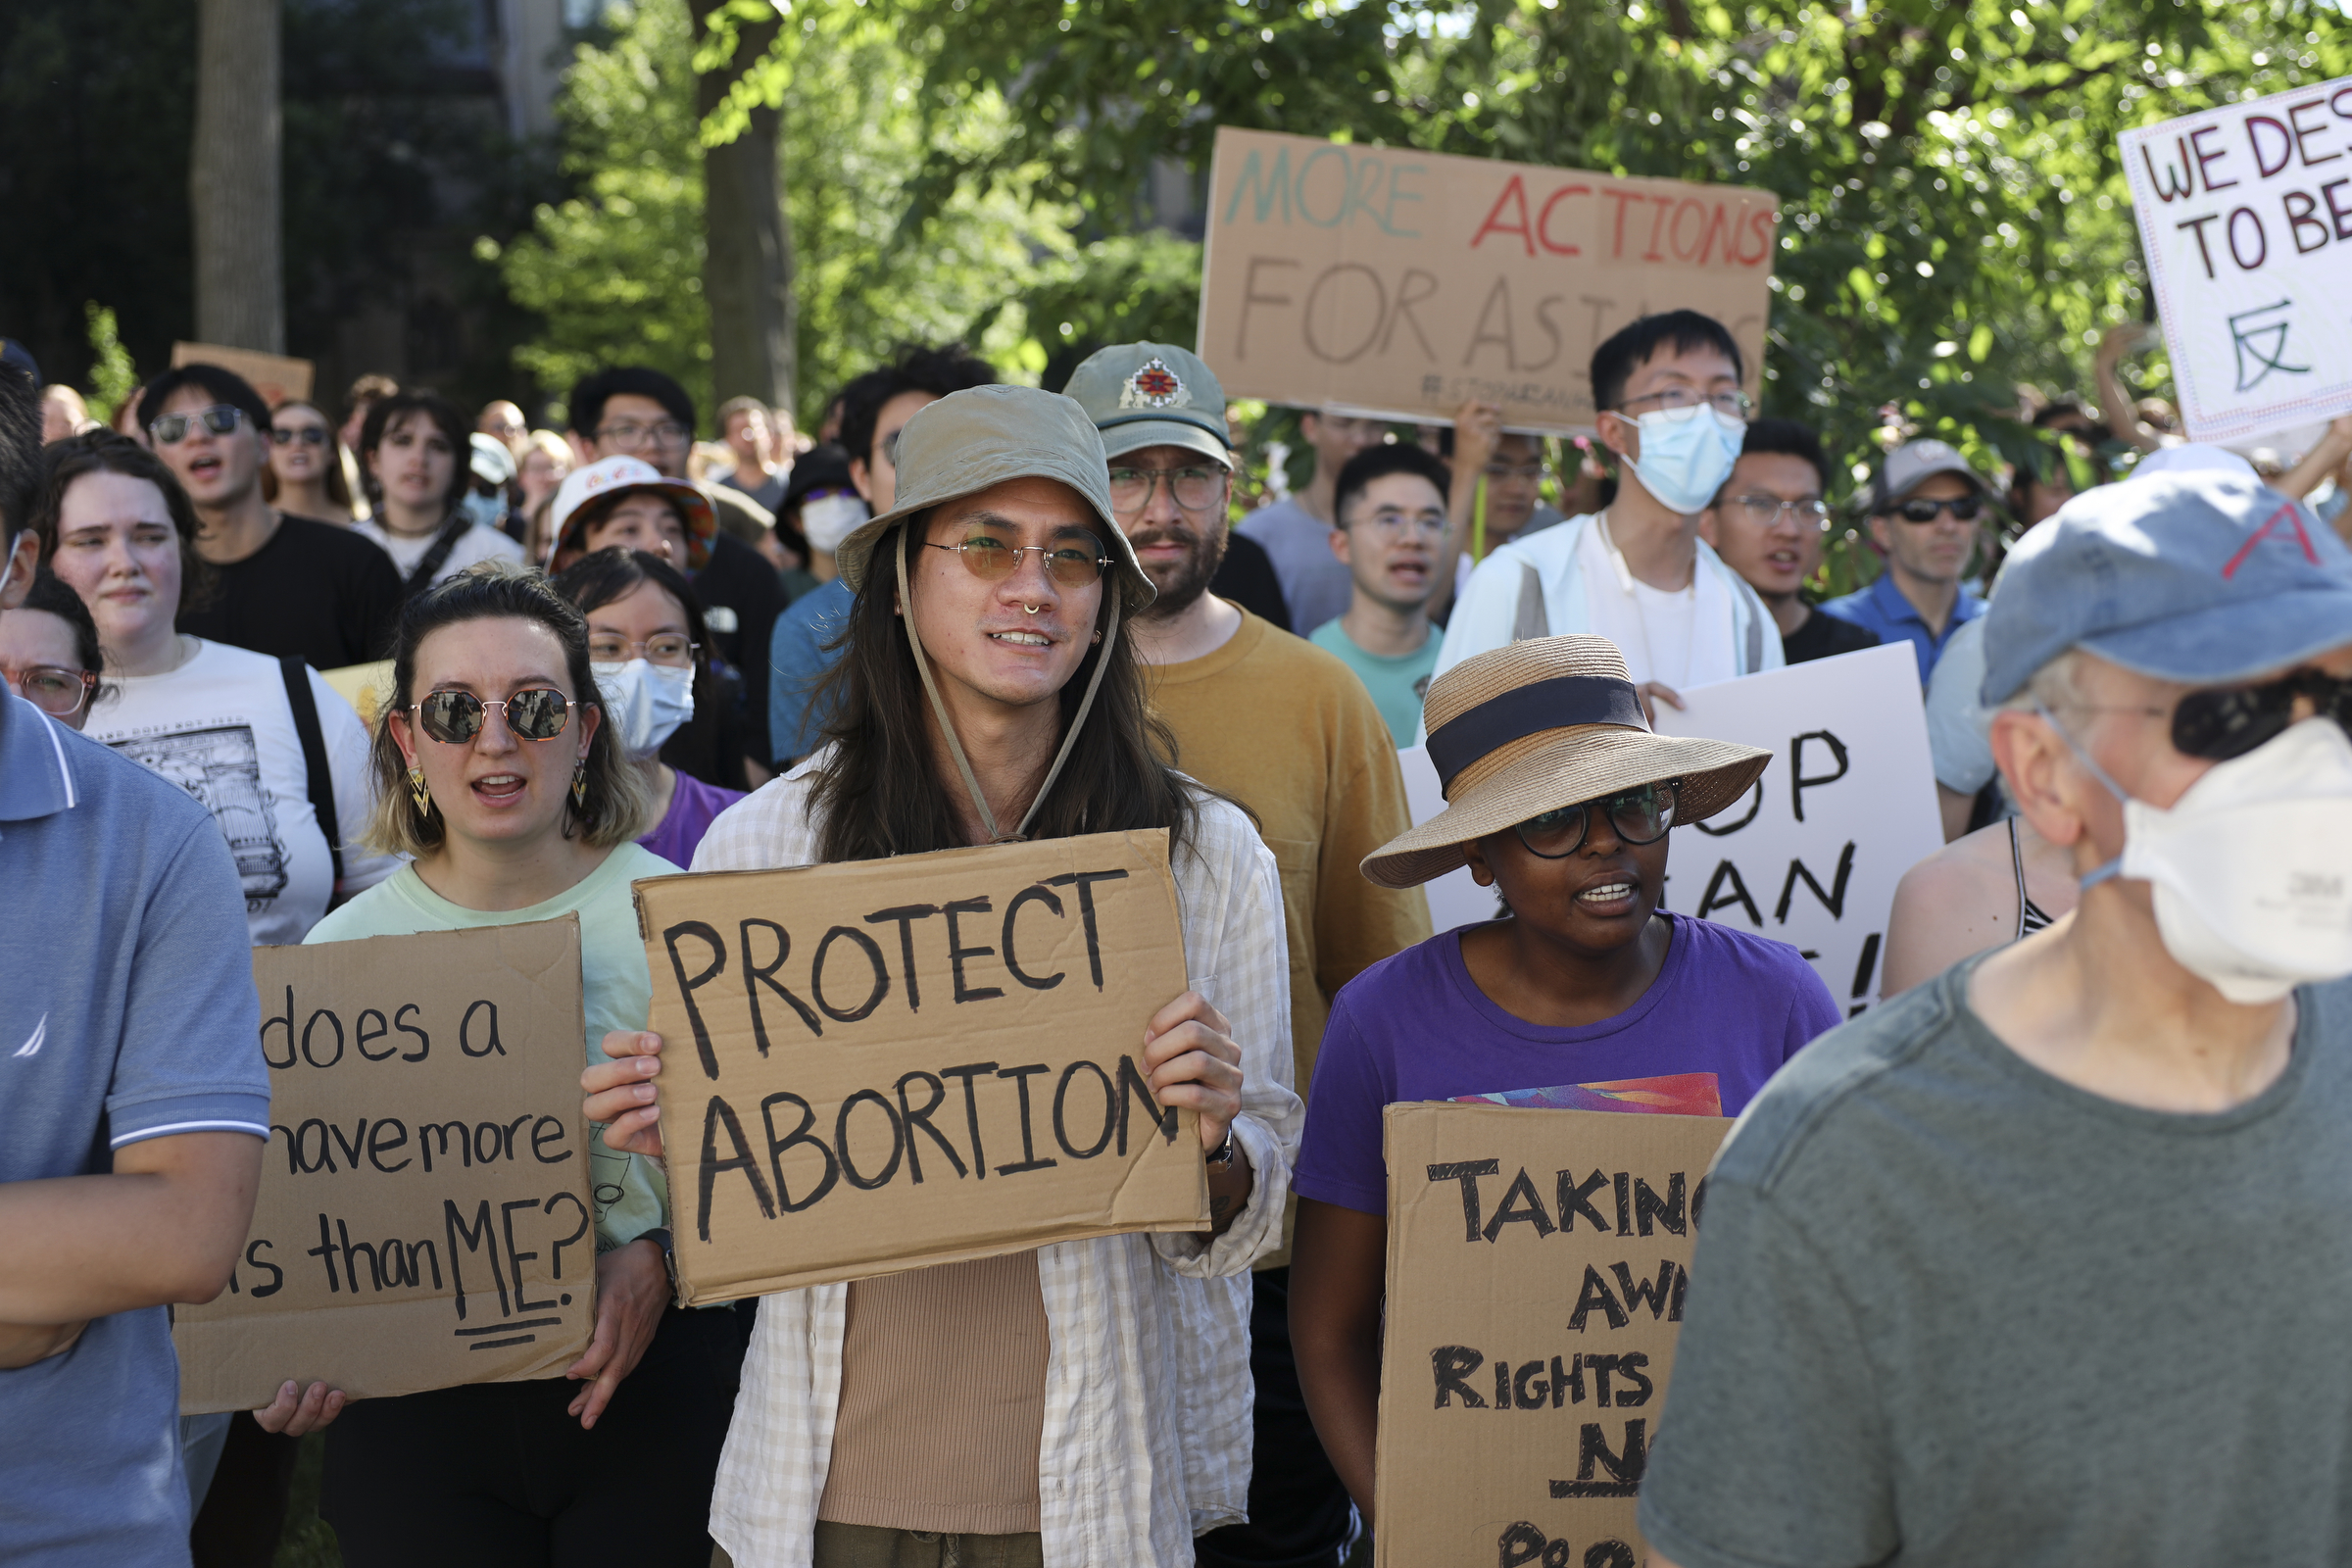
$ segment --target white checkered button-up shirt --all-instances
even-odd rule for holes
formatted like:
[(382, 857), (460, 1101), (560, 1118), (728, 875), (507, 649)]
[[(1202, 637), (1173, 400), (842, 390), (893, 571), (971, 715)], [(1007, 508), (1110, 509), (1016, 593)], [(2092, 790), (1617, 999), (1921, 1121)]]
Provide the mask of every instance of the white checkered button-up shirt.
[[(1198, 832), (1173, 864), (1190, 983), (1226, 1016), (1243, 1054), (1243, 1110), (1232, 1131), (1256, 1173), (1250, 1200), (1224, 1235), (1130, 1234), (1041, 1247), (1036, 1255), (1051, 1339), (1039, 1469), (1043, 1545), (1046, 1568), (1192, 1564), (1194, 1535), (1244, 1518), (1250, 1471), (1250, 1266), (1277, 1247), (1304, 1112), (1294, 1087), (1283, 913), (1276, 863), (1243, 811), (1223, 800), (1201, 799)], [(817, 1502), (826, 1481), (840, 1393), (848, 1286), (836, 1283), (763, 1298), (715, 1488), (710, 1532), (742, 1568), (805, 1568), (811, 1563)], [(808, 796), (822, 751), (717, 817), (694, 858), (695, 871), (800, 866), (819, 860)]]

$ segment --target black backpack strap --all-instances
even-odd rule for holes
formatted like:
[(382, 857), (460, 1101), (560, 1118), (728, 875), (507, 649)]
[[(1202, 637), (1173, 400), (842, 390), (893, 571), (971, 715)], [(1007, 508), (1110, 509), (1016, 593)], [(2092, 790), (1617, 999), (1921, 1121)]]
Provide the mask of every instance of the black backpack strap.
[(461, 510), (453, 514), (409, 576), (404, 586), (404, 597), (413, 597), (430, 587), (452, 554), (458, 542), (472, 526), (471, 515)]
[(309, 666), (301, 658), (289, 656), (279, 660), (281, 675), (306, 763), (307, 793), (330, 852), (335, 881), (340, 884), (345, 874), (338, 817), (329, 763), (314, 694), (309, 683)]

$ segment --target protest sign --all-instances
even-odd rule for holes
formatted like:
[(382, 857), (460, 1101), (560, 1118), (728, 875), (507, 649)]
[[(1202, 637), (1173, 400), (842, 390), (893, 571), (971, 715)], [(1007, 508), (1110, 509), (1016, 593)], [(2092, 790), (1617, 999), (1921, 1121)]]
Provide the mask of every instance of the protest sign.
[(596, 1250), (579, 1086), (584, 1035), (578, 920), (569, 915), (552, 921), (254, 951), (263, 1053), (271, 1070), (271, 1128), (253, 1223), (226, 1292), (209, 1304), (176, 1308), (174, 1327), (187, 1414), (268, 1405), (283, 1380), (321, 1381), (361, 1398), (556, 1375), (584, 1349), (591, 1330)]
[(1635, 1525), (1636, 1500), (1672, 1368), (1707, 1167), (1732, 1123), (1719, 1117), (1518, 1108), (1473, 1103), (1396, 1103), (1383, 1112), (1390, 1219), (1376, 1480), (1376, 1561), (1385, 1568), (1518, 1568), (1523, 1565), (1634, 1568), (1647, 1556)]
[(2120, 148), (2169, 351), (2180, 407), (2193, 440), (2235, 443), (2352, 411), (2352, 311), (2345, 310), (2345, 286), (2352, 273), (2352, 76), (2123, 131)]
[(1195, 1231), (1208, 1228), (1206, 1174), (1194, 1114), (1159, 1107), (1142, 1067), (1145, 1025), (1189, 985), (1165, 833), (1152, 829), (790, 869), (656, 878), (634, 884), (655, 993), (649, 1028), (667, 1041), (662, 1110), (682, 1300), (718, 1300), (1129, 1231)]
[(1877, 1000), (1879, 964), (1893, 895), (1902, 873), (1943, 845), (1914, 650), (1899, 642), (1684, 691), (1685, 710), (1657, 707), (1658, 732), (1753, 745), (1776, 754), (1747, 798), (1704, 823), (1673, 832), (1666, 906), (1798, 946), (1851, 1016)]
[[(249, 382), (272, 410), (289, 401), (307, 401), (311, 398), (315, 375), (314, 362), (219, 345), (185, 341), (174, 342), (170, 363), (174, 368), (191, 364), (210, 364), (232, 371)], [(161, 410), (145, 410), (140, 417), (151, 420)]]
[(1778, 198), (1761, 189), (1615, 175), (1219, 127), (1211, 171), (1198, 350), (1231, 396), (1401, 419), (1447, 421), (1472, 397), (1499, 404), (1510, 429), (1588, 434), (1595, 417), (1588, 372), (1592, 349), (1642, 314), (1687, 307), (1721, 319), (1741, 347), (1751, 396), (1759, 390)]

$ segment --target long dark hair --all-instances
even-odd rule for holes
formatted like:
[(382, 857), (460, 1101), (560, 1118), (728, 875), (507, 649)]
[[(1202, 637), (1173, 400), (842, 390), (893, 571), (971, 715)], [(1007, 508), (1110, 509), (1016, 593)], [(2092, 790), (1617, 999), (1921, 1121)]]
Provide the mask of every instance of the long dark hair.
[[(377, 719), (368, 757), (375, 802), (367, 840), (380, 850), (421, 858), (442, 846), (447, 827), (437, 803), (418, 812), (410, 795), (407, 766), (391, 728), (392, 716), (412, 710), (416, 651), (431, 631), (475, 619), (516, 618), (547, 626), (562, 644), (574, 706), (602, 706), (589, 661), (586, 619), (570, 601), (556, 592), (538, 569), (493, 558), (406, 601), (393, 644), (393, 693)], [(642, 833), (649, 806), (641, 776), (626, 756), (612, 722), (600, 723), (585, 759), (583, 800), (564, 799), (566, 838), (578, 830), (591, 846), (609, 849)]]
[(372, 403), (363, 426), (357, 456), (363, 486), (372, 506), (383, 506), (383, 486), (368, 466), (368, 457), (381, 446), (392, 420), (405, 414), (421, 413), (446, 438), (452, 446), (453, 472), (443, 499), (445, 512), (454, 509), (470, 488), (470, 433), (464, 416), (452, 403), (429, 391), (403, 389)]
[(295, 410), (306, 410), (318, 416), (324, 423), (325, 437), (321, 450), (322, 482), (326, 498), (335, 505), (349, 510), (353, 502), (342, 465), (343, 450), (337, 428), (322, 409), (305, 400), (288, 400), (272, 412), (272, 428), (275, 414)]
[(217, 581), (210, 567), (193, 550), (199, 526), (193, 506), (172, 470), (150, 449), (111, 430), (97, 429), (51, 443), (41, 449), (38, 496), (29, 522), (39, 539), (41, 562), (52, 564), (58, 548), (62, 502), (75, 480), (89, 473), (110, 472), (149, 482), (160, 491), (179, 540), (181, 581), (179, 611), (205, 607)]
[[(811, 804), (821, 822), (819, 849), (824, 861), (837, 862), (966, 847), (928, 737), (928, 703), (897, 607), (896, 552), (910, 552), (930, 518), (925, 512), (884, 534), (869, 557), (866, 581), (853, 604), (836, 660), (812, 698), (815, 710), (830, 714), (823, 732), (837, 747), (815, 773)], [(1032, 819), (1031, 838), (1048, 839), (1099, 832), (1161, 828), (1169, 830), (1171, 859), (1195, 831), (1199, 801), (1174, 771), (1175, 738), (1150, 709), (1125, 620), (1120, 633), (1092, 648), (1057, 696), (1065, 734), (1099, 661), (1105, 664), (1100, 690), (1069, 759)], [(1120, 565), (1105, 576), (1099, 626), (1106, 626)]]

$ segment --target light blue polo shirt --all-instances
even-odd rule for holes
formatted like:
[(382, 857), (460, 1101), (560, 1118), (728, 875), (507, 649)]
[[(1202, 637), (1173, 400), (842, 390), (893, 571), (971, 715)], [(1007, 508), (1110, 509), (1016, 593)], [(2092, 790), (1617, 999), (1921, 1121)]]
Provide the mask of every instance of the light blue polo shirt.
[(1950, 615), (1940, 635), (1931, 630), (1920, 612), (1903, 596), (1889, 568), (1863, 590), (1820, 604), (1817, 609), (1876, 633), (1883, 644), (1908, 640), (1914, 648), (1924, 690), (1943, 651), (1960, 627), (1985, 613), (1986, 602), (1964, 584), (1959, 588)]
[[(148, 1139), (204, 1130), (268, 1136), (269, 1101), (241, 884), (225, 842), (205, 807), (160, 776), (80, 736), (0, 687), (0, 1183), (109, 1172), (114, 1150)], [(97, 1319), (70, 1351), (0, 1375), (0, 1561), (17, 1568), (188, 1563), (189, 1509), (175, 1432), (180, 1379), (165, 1307), (154, 1306)]]

